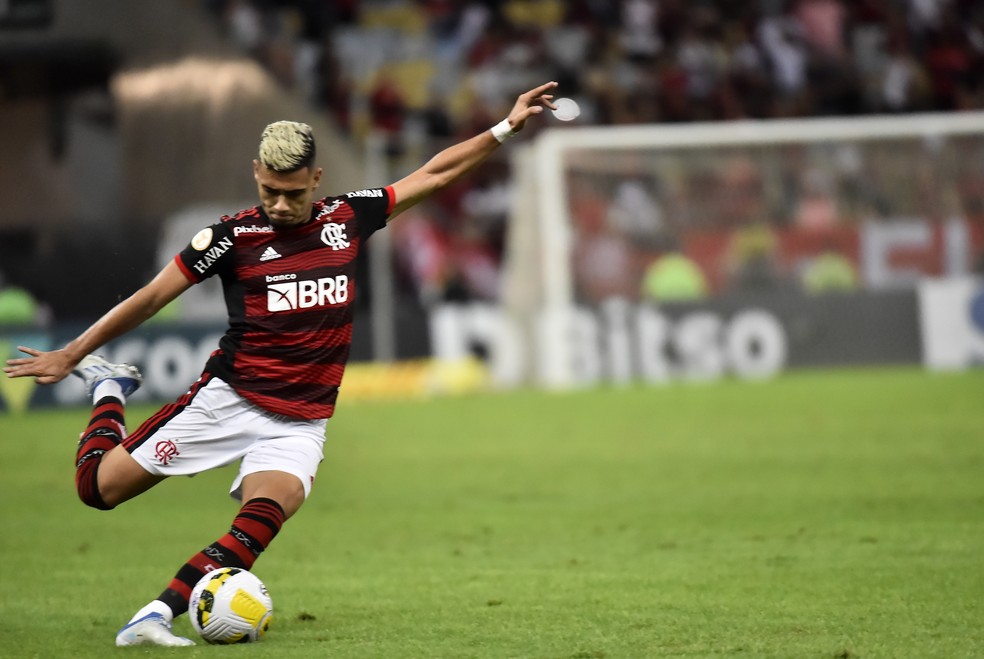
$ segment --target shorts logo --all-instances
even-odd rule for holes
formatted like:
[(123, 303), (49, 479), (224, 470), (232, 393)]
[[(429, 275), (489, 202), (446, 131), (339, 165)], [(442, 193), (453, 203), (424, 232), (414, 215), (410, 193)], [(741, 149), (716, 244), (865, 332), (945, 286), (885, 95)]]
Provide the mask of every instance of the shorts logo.
[(332, 277), (326, 277), (315, 280), (302, 280), (268, 284), (268, 311), (273, 312), (289, 311), (330, 305), (343, 304), (348, 301), (348, 278), (345, 274)]
[(347, 238), (344, 225), (333, 223), (326, 223), (321, 234), (321, 240), (335, 251), (349, 247), (350, 243)]
[(172, 460), (180, 454), (174, 442), (170, 440), (157, 442), (155, 449), (155, 457), (162, 466), (167, 466), (170, 462)]

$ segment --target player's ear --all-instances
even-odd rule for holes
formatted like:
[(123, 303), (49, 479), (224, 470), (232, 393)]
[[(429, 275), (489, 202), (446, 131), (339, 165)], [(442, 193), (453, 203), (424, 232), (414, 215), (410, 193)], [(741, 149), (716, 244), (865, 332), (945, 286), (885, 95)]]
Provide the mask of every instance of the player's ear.
[(321, 178), (323, 173), (323, 169), (321, 167), (317, 167), (314, 171), (313, 180), (313, 188), (315, 189), (319, 187)]
[(252, 159), (254, 179), (258, 182), (259, 178), (259, 174), (260, 164), (257, 159)]

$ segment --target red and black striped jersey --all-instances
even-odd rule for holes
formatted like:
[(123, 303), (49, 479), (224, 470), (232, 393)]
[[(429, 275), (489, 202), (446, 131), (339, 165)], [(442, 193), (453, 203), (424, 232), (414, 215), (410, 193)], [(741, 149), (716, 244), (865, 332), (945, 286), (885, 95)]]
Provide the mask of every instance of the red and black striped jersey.
[(240, 395), (265, 410), (296, 418), (329, 418), (332, 414), (351, 346), (357, 253), (372, 233), (384, 226), (394, 204), (394, 191), (389, 187), (350, 192), (337, 197), (327, 197), (314, 203), (311, 222), (288, 228), (273, 227), (261, 206), (242, 211), (200, 231), (174, 259), (187, 278), (195, 284), (217, 274), (221, 278), (230, 326), (204, 368), (229, 383)]

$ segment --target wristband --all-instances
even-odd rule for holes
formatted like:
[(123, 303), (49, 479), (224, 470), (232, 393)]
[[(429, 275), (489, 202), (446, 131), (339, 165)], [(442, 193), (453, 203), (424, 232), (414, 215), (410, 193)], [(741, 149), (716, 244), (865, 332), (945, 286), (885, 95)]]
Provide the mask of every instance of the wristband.
[(491, 128), (491, 132), (498, 142), (502, 143), (511, 137), (516, 133), (511, 126), (507, 118), (502, 121)]

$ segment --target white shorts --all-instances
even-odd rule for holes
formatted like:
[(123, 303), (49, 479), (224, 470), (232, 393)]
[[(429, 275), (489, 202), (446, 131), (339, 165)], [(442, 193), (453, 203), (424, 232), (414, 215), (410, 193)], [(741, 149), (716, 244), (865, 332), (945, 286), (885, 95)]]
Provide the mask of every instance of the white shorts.
[(265, 471), (281, 471), (295, 475), (303, 484), (306, 498), (309, 494), (319, 465), (322, 459), (327, 419), (306, 420), (290, 418), (262, 410), (244, 399), (221, 379), (213, 377), (202, 386), (200, 381), (175, 403), (164, 407), (124, 440), (124, 445), (136, 461), (150, 473), (163, 476), (192, 475), (240, 461), (240, 468), (229, 493), (236, 499), (241, 499), (241, 484), (245, 475)]

